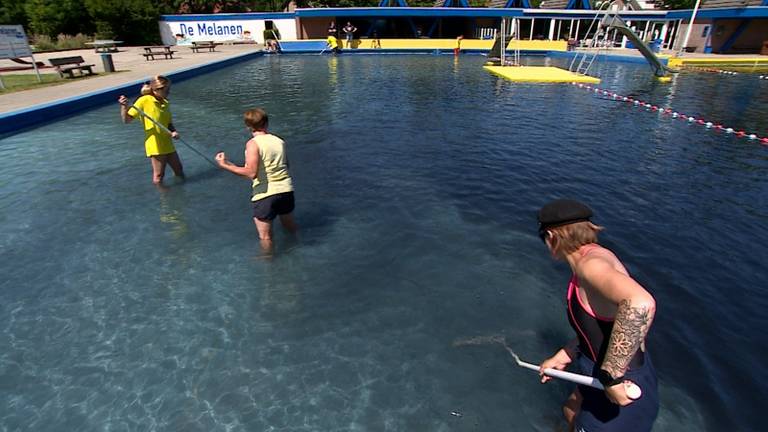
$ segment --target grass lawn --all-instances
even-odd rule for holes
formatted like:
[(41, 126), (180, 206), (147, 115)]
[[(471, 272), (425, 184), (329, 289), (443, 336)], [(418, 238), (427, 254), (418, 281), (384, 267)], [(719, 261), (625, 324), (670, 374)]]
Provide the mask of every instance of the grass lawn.
[(56, 73), (41, 73), (40, 76), (42, 82), (38, 82), (36, 74), (3, 74), (1, 77), (5, 88), (0, 90), (1, 93), (6, 93), (33, 88), (54, 85), (65, 80)]
[(0, 94), (5, 94), (17, 91), (41, 87), (56, 85), (76, 80), (99, 76), (98, 74), (90, 75), (86, 75), (82, 77), (70, 78), (62, 78), (56, 73), (41, 73), (40, 76), (42, 82), (38, 82), (36, 74), (3, 74), (0, 76), (6, 89), (0, 89)]

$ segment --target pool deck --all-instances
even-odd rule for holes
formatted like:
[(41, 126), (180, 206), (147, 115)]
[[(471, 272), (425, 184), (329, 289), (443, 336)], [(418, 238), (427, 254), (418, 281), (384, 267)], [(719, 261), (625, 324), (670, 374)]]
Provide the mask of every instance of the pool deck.
[[(101, 53), (97, 53), (92, 49), (73, 50), (35, 54), (35, 60), (49, 65), (49, 58), (80, 56), (89, 64), (95, 65), (94, 70), (98, 75), (94, 77), (68, 79), (61, 84), (14, 92), (0, 95), (0, 114), (31, 108), (37, 105), (46, 104), (146, 79), (152, 76), (195, 67), (208, 63), (219, 61), (262, 50), (264, 45), (256, 44), (235, 44), (231, 45), (218, 45), (215, 52), (201, 51), (194, 54), (189, 46), (175, 46), (171, 48), (176, 51), (173, 59), (163, 59), (161, 55), (156, 60), (146, 61), (143, 55), (144, 47), (119, 47), (119, 51), (111, 53), (116, 73), (104, 73)], [(35, 74), (33, 69), (18, 71), (3, 71), (1, 75), (18, 74)], [(20, 65), (9, 60), (0, 60), (0, 68)], [(52, 67), (41, 68), (40, 73), (56, 73)]]

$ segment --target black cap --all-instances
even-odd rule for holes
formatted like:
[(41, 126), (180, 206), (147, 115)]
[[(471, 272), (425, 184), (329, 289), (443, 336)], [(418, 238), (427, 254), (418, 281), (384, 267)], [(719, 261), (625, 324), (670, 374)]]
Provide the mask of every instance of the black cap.
[(591, 209), (586, 205), (577, 201), (569, 199), (557, 199), (543, 206), (538, 213), (538, 220), (541, 228), (545, 228), (559, 226), (582, 221), (587, 221), (592, 217), (593, 213)]

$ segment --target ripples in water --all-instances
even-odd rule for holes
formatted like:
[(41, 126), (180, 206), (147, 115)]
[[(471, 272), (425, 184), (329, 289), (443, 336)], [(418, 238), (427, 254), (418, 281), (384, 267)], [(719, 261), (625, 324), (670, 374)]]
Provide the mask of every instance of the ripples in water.
[[(122, 126), (115, 107), (107, 107), (4, 139), (0, 144), (0, 264), (4, 300), (0, 306), (0, 375), (3, 424), (10, 429), (55, 430), (455, 430), (549, 430), (559, 422), (559, 407), (570, 387), (560, 382), (541, 387), (535, 375), (514, 367), (503, 349), (479, 345), (454, 348), (452, 342), (468, 337), (503, 338), (527, 360), (542, 360), (571, 336), (562, 308), (568, 269), (550, 260), (535, 234), (535, 209), (551, 198), (566, 196), (587, 200), (607, 230), (603, 238), (658, 300), (659, 311), (649, 344), (661, 379), (662, 411), (655, 430), (721, 429), (758, 430), (759, 403), (766, 398), (762, 362), (766, 347), (762, 261), (768, 234), (765, 205), (768, 166), (765, 147), (613, 102), (568, 85), (523, 85), (510, 83), (483, 72), (481, 57), (413, 56), (270, 56), (173, 85), (174, 122), (187, 142), (211, 155), (220, 149), (240, 161), (247, 136), (241, 117), (244, 109), (262, 105), (270, 114), (270, 129), (288, 141), (302, 232), (298, 241), (277, 233), (278, 253), (271, 261), (261, 258), (249, 210), (247, 181), (214, 170), (196, 155), (179, 146), (189, 179), (162, 192), (152, 187), (137, 125)], [(765, 135), (766, 83), (743, 78), (681, 73), (670, 86), (655, 84), (645, 66), (598, 63), (603, 87)], [(538, 57), (528, 62), (562, 64), (568, 61)]]

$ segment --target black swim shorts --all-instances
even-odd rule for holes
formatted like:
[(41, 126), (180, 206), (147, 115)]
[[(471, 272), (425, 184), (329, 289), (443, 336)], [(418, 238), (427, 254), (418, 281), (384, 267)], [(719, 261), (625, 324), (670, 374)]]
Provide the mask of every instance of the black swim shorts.
[(275, 194), (253, 202), (253, 217), (261, 221), (273, 221), (277, 215), (282, 215), (291, 213), (294, 209), (295, 205), (293, 192), (284, 192), (286, 193)]
[[(620, 407), (607, 399), (604, 391), (585, 386), (579, 384), (579, 390), (583, 397), (581, 408), (575, 420), (575, 431), (580, 432), (650, 432), (659, 410), (659, 399), (656, 373), (647, 351), (644, 356), (644, 362), (640, 367), (625, 372), (625, 377), (639, 386), (642, 391), (642, 397), (625, 407)], [(581, 373), (588, 375), (596, 376), (598, 368), (588, 357), (582, 354), (577, 359), (577, 365)]]

